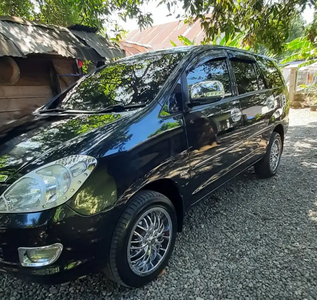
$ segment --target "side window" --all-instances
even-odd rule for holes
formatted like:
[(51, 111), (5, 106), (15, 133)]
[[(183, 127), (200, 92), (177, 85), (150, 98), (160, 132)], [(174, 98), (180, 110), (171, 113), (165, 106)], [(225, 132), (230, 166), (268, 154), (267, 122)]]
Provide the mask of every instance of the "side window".
[(188, 90), (190, 90), (191, 86), (195, 84), (200, 82), (214, 80), (219, 81), (223, 84), (225, 92), (225, 97), (231, 96), (232, 94), (231, 86), (228, 67), (225, 59), (217, 59), (215, 60), (211, 60), (204, 63), (195, 67), (188, 73), (187, 78)]
[(231, 62), (232, 66), (235, 76), (239, 94), (242, 94), (258, 90), (259, 89), (258, 84), (257, 76), (254, 62), (244, 61), (232, 60)]
[(168, 100), (164, 105), (161, 112), (161, 116), (169, 116), (169, 115), (174, 113), (181, 112), (182, 110), (182, 97), (181, 84), (181, 80), (179, 80), (174, 90), (170, 96)]
[(282, 82), (281, 76), (279, 71), (272, 61), (269, 60), (261, 57), (257, 57), (258, 63), (261, 69), (264, 74), (268, 88), (274, 88), (279, 87), (283, 85), (283, 80)]

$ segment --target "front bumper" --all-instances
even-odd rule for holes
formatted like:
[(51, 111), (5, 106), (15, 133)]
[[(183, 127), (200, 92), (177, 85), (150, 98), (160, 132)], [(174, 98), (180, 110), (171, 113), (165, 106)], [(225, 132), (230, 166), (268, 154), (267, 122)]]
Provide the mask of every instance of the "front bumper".
[[(121, 213), (120, 209), (115, 208), (108, 212), (90, 216), (85, 216), (79, 215), (65, 204), (60, 207), (45, 211), (36, 213), (18, 214), (0, 214), (0, 271), (12, 274), (23, 279), (46, 284), (57, 284), (74, 280), (89, 273), (101, 270), (106, 266), (112, 234), (116, 223)], [(63, 250), (57, 261), (50, 265), (43, 267), (23, 267), (20, 262), (18, 251), (18, 247), (37, 247), (51, 245), (55, 243), (59, 243), (63, 245)]]

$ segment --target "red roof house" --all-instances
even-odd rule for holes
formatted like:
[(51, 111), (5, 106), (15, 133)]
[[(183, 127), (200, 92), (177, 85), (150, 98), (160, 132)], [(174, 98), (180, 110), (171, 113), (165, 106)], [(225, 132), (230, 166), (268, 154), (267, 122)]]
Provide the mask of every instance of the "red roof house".
[(193, 25), (184, 24), (183, 20), (180, 20), (147, 28), (143, 30), (139, 30), (139, 29), (131, 31), (126, 37), (125, 42), (147, 45), (151, 46), (153, 50), (168, 48), (172, 47), (171, 40), (178, 46), (182, 46), (182, 43), (178, 40), (178, 36), (182, 35), (189, 39), (190, 41), (194, 40), (198, 44), (204, 39), (205, 35), (199, 21), (196, 21)]

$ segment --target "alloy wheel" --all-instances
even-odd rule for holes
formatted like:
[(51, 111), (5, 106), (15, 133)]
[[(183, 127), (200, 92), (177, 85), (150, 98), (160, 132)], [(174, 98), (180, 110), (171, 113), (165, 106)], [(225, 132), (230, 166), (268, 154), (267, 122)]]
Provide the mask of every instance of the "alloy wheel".
[(279, 164), (280, 159), (281, 155), (281, 142), (279, 138), (277, 138), (273, 141), (270, 153), (270, 167), (273, 173), (274, 172), (275, 172)]
[(146, 276), (152, 273), (160, 266), (166, 255), (171, 244), (172, 232), (172, 222), (168, 212), (164, 208), (156, 207), (148, 210), (139, 218), (131, 233), (127, 251), (128, 262), (131, 269), (136, 275), (142, 276)]

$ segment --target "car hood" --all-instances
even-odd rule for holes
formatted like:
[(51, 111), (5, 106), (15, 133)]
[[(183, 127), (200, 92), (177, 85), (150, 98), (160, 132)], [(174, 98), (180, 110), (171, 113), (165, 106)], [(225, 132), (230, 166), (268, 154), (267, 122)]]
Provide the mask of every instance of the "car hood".
[[(33, 164), (40, 165), (44, 164), (48, 160), (52, 161), (69, 155), (78, 154), (93, 154), (95, 157), (99, 155), (98, 151), (100, 143), (104, 146), (103, 141), (117, 132), (119, 133), (126, 128), (127, 123), (131, 122), (138, 114), (134, 111), (119, 113), (108, 114), (84, 115), (31, 115), (5, 126), (0, 129), (0, 182), (9, 182), (19, 171), (27, 169)], [(117, 145), (113, 144), (108, 144), (108, 149)]]

